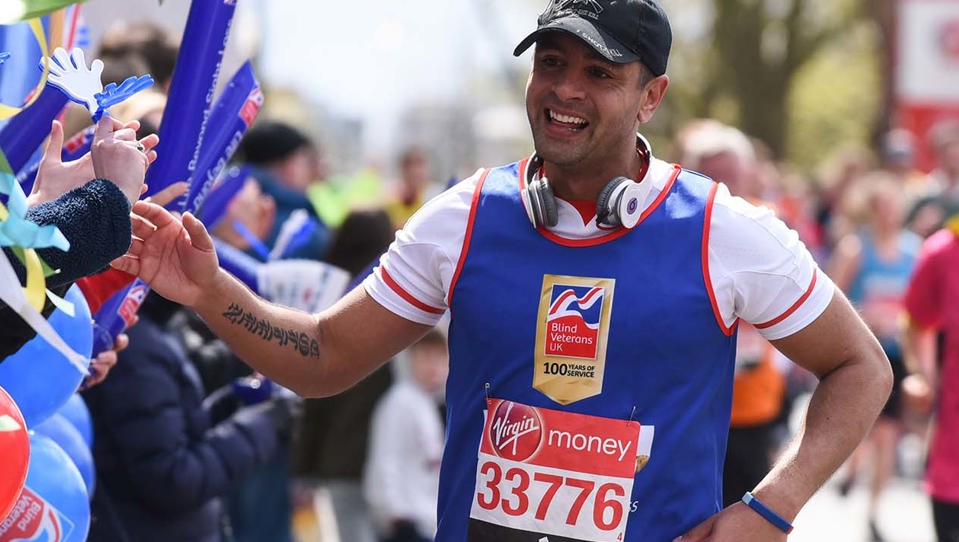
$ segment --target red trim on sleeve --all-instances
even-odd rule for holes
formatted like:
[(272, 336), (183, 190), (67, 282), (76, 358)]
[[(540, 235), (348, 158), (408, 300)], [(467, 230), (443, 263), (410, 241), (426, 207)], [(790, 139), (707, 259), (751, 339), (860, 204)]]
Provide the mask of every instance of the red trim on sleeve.
[(766, 329), (783, 321), (797, 310), (811, 295), (817, 282), (818, 272), (818, 268), (814, 272), (812, 279), (807, 289), (804, 293), (792, 306), (779, 316), (767, 322), (753, 325), (758, 329)]
[(439, 308), (433, 307), (422, 302), (414, 297), (402, 288), (389, 274), (381, 265), (380, 270), (381, 276), (384, 282), (398, 295), (411, 305), (423, 311), (435, 314), (444, 314), (446, 310)]
[(709, 271), (708, 254), (709, 240), (711, 225), (711, 220), (715, 197), (719, 187), (719, 183), (713, 183), (706, 200), (701, 253), (701, 265), (703, 272), (705, 284), (712, 308), (718, 324), (721, 330), (725, 335), (730, 336), (733, 334), (738, 324), (738, 317), (734, 322), (732, 326), (726, 326), (719, 307)]
[[(454, 291), (464, 264), (469, 248), (479, 200), (482, 189), (486, 179), (491, 170), (487, 168), (480, 177), (474, 190), (467, 222), (466, 230), (457, 265), (451, 280), (447, 302), (451, 310)], [(525, 168), (525, 161), (518, 167), (522, 177), (522, 172)]]

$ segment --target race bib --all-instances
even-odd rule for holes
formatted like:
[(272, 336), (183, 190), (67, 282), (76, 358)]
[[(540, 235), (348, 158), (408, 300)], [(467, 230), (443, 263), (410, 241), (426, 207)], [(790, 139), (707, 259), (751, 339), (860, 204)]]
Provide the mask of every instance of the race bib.
[(488, 399), (485, 425), (480, 446), (467, 540), (472, 542), (567, 541), (604, 541), (623, 540), (629, 514), (634, 475), (648, 462), (654, 433), (653, 426), (641, 426), (638, 422), (598, 417), (533, 407), (500, 399)]

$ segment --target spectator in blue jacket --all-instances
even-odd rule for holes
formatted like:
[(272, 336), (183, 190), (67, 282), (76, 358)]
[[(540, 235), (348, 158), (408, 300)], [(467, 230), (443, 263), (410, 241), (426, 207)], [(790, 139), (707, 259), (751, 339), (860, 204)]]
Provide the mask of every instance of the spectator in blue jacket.
[(205, 404), (201, 380), (179, 337), (168, 329), (170, 321), (181, 307), (151, 293), (141, 308), (139, 323), (129, 330), (130, 346), (119, 354), (120, 361), (104, 383), (83, 393), (94, 422), (94, 453), (98, 482), (92, 505), (91, 542), (219, 542), (224, 515), (221, 497), (274, 454), (280, 441), (287, 437), (291, 421), (290, 408), (283, 400), (274, 399), (238, 409), (217, 424), (211, 418), (212, 405)]

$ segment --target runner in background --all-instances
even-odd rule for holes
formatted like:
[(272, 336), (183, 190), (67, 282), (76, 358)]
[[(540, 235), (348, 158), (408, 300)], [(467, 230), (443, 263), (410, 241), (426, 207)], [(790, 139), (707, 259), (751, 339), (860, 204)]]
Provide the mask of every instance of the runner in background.
[(926, 467), (924, 488), (930, 497), (938, 542), (959, 542), (959, 342), (959, 314), (955, 309), (959, 292), (959, 232), (951, 229), (942, 229), (925, 241), (903, 302), (908, 316), (903, 344), (905, 361), (910, 373), (903, 383), (904, 395), (918, 411), (934, 410), (934, 423)]
[(859, 179), (850, 194), (850, 200), (865, 202), (865, 208), (860, 210), (857, 222), (862, 224), (858, 231), (841, 238), (830, 262), (829, 274), (835, 282), (849, 297), (880, 342), (893, 370), (894, 382), (892, 393), (866, 440), (850, 458), (845, 476), (838, 489), (844, 496), (851, 488), (865, 454), (869, 449), (873, 450), (869, 489), (868, 525), (871, 541), (880, 542), (885, 539), (878, 530), (876, 521), (881, 494), (895, 468), (897, 445), (902, 432), (902, 412), (900, 385), (906, 374), (899, 337), (899, 321), (902, 311), (902, 300), (922, 242), (918, 236), (904, 228), (905, 202), (902, 197), (904, 180), (886, 172), (874, 172)]

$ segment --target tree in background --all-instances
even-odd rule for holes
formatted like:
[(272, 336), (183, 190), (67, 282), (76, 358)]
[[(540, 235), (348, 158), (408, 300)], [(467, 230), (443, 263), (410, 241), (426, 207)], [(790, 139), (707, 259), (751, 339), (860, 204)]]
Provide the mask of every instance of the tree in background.
[[(868, 144), (888, 114), (887, 99), (879, 104), (888, 70), (883, 50), (889, 46), (885, 23), (895, 0), (676, 0), (672, 10), (676, 43), (670, 67), (673, 82), (667, 115), (659, 122), (670, 131), (692, 117), (713, 117), (738, 126), (745, 132), (766, 141), (778, 158), (790, 158), (806, 170), (816, 167), (820, 158), (845, 143)], [(688, 20), (686, 13), (701, 11), (699, 20)]]

